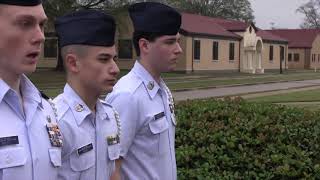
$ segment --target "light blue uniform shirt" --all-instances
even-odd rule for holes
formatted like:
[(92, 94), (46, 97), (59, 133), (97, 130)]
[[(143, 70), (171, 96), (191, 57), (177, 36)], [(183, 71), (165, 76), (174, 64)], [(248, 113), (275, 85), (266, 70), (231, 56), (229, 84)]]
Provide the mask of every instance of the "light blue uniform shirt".
[[(58, 169), (61, 165), (61, 148), (52, 146), (50, 142), (48, 133), (46, 129), (48, 115), (54, 123), (55, 121), (55, 117), (52, 108), (48, 102), (42, 98), (36, 87), (30, 82), (26, 76), (22, 75), (21, 78), (21, 86), (20, 86), (23, 99), (24, 112), (21, 106), (19, 97), (16, 91), (10, 88), (7, 83), (0, 79), (0, 139), (1, 143), (0, 150), (0, 180), (57, 180)], [(17, 137), (18, 142), (8, 141), (8, 137)]]
[[(168, 94), (165, 89), (166, 85), (162, 80), (159, 86), (151, 76), (137, 60), (131, 71), (125, 76), (120, 79), (115, 86), (111, 94), (108, 95), (106, 99), (119, 113), (123, 131), (121, 135), (121, 156), (123, 157), (121, 173), (122, 179), (129, 180), (174, 180), (177, 178), (175, 152), (174, 146), (175, 132), (175, 120), (170, 111), (169, 106)], [(153, 86), (148, 85), (150, 81), (155, 83)]]
[(115, 168), (115, 164), (114, 160), (119, 158), (120, 151), (120, 147), (119, 143), (112, 145), (108, 145), (107, 137), (117, 135), (118, 131), (117, 124), (112, 107), (103, 101), (98, 100), (96, 104), (96, 112), (94, 115), (91, 111), (73, 89), (67, 84), (65, 85), (64, 92), (55, 98), (54, 101), (58, 111), (58, 121), (64, 140), (64, 145), (62, 149), (62, 167), (59, 172), (59, 179), (68, 180), (108, 180)]

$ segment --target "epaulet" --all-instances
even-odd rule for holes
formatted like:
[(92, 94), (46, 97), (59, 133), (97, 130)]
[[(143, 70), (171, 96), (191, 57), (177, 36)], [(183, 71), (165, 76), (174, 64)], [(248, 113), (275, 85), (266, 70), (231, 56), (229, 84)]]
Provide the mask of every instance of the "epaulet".
[(121, 91), (125, 91), (131, 93), (129, 94), (133, 94), (140, 86), (141, 85), (143, 84), (143, 80), (139, 77), (131, 73), (130, 75), (127, 75), (123, 77), (118, 81), (119, 85), (119, 86), (123, 87), (121, 89)]

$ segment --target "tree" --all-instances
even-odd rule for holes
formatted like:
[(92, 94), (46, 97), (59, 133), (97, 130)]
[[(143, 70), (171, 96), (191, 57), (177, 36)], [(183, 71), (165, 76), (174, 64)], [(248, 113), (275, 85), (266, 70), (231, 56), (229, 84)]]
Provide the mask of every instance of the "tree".
[(168, 0), (168, 3), (177, 8), (183, 11), (191, 13), (213, 17), (218, 17), (222, 18), (238, 20), (247, 22), (251, 22), (254, 20), (253, 11), (250, 2), (247, 0)]
[(305, 16), (304, 18), (304, 22), (299, 26), (302, 28), (320, 28), (320, 0), (310, 0), (310, 1), (300, 6), (296, 11), (303, 14)]

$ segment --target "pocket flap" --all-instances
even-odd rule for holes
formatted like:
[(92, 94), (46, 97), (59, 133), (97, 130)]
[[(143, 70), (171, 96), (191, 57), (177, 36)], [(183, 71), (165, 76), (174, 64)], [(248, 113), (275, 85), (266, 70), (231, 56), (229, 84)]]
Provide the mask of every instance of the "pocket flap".
[(168, 129), (169, 125), (168, 127), (168, 121), (167, 123), (166, 117), (161, 118), (156, 120), (151, 120), (153, 121), (149, 122), (149, 126), (152, 133), (154, 134), (158, 134)]
[(77, 172), (86, 170), (94, 166), (95, 164), (95, 150), (93, 149), (89, 151), (81, 154), (79, 155), (76, 149), (70, 156), (70, 165), (72, 170)]
[(27, 156), (25, 155), (24, 148), (22, 147), (9, 147), (11, 148), (7, 148), (0, 150), (0, 169), (2, 169), (12, 167), (25, 165), (25, 164), (27, 160)]
[(52, 164), (56, 167), (60, 167), (61, 165), (61, 149), (57, 148), (50, 148), (49, 151), (50, 161), (51, 159)]

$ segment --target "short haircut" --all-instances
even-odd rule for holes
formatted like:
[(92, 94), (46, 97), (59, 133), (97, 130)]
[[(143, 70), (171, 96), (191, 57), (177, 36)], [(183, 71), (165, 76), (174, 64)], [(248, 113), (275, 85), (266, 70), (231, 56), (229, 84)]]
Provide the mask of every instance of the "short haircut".
[(4, 6), (5, 5), (0, 4), (0, 14), (3, 12)]
[(75, 54), (77, 56), (82, 58), (87, 56), (88, 48), (86, 45), (69, 45), (62, 47), (60, 53), (61, 51), (61, 57), (63, 61), (63, 63), (65, 70), (67, 70), (66, 67), (65, 62), (67, 54)]
[(133, 45), (135, 49), (137, 56), (140, 56), (140, 52), (139, 41), (142, 37), (143, 38), (151, 42), (153, 42), (158, 38), (165, 35), (162, 34), (146, 32), (135, 31), (133, 34)]

